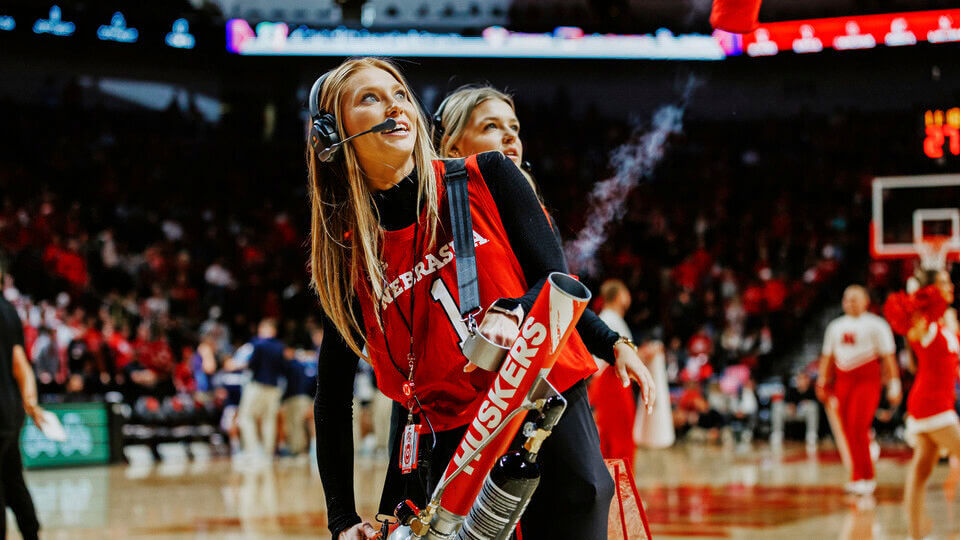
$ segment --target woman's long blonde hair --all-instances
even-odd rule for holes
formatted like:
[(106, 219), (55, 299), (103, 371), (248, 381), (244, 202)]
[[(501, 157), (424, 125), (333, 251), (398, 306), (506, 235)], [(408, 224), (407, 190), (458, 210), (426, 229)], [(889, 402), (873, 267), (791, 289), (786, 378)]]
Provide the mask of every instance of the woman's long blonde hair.
[[(474, 110), (484, 102), (493, 99), (503, 100), (516, 114), (516, 109), (513, 97), (489, 85), (477, 85), (470, 84), (459, 87), (446, 97), (439, 108), (441, 126), (443, 135), (437, 143), (439, 155), (445, 158), (451, 157), (452, 148), (461, 138), (468, 125)], [(526, 170), (520, 169), (522, 173), (539, 199), (540, 193), (532, 176)], [(437, 125), (433, 125), (433, 129), (436, 136)]]
[[(382, 231), (373, 198), (352, 145), (346, 143), (333, 163), (321, 163), (308, 143), (306, 150), (311, 199), (311, 285), (318, 296), (322, 308), (352, 351), (363, 358), (363, 330), (360, 326), (353, 300), (358, 287), (369, 291), (375, 307), (379, 311), (380, 301), (386, 284), (381, 259)], [(416, 106), (418, 117), (414, 155), (418, 186), (418, 207), (426, 211), (425, 236), (432, 247), (436, 236), (436, 227), (439, 222), (437, 180), (431, 163), (435, 156), (421, 109)], [(341, 97), (353, 74), (364, 68), (374, 68), (386, 71), (404, 86), (410, 99), (414, 99), (407, 82), (394, 64), (380, 58), (364, 57), (346, 61), (329, 72), (319, 96), (319, 110), (332, 112), (337, 119), (337, 130), (342, 140), (345, 136), (341, 116)], [(379, 316), (376, 324), (383, 326)]]

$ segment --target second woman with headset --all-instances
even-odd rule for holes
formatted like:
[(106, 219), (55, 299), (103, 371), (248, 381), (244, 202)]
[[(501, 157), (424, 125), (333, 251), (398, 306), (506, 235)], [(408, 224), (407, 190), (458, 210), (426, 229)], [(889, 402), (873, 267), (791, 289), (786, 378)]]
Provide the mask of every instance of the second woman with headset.
[[(442, 157), (458, 157), (490, 151), (500, 151), (519, 167), (535, 192), (539, 192), (529, 169), (529, 163), (523, 160), (523, 145), (520, 136), (520, 124), (512, 97), (488, 85), (465, 85), (453, 91), (441, 103), (433, 117), (433, 136), (435, 145)], [(590, 309), (584, 312), (576, 328), (589, 353), (615, 368), (615, 372), (605, 373), (591, 381), (591, 396), (598, 397), (592, 404), (600, 429), (601, 445), (605, 458), (624, 457), (631, 465), (636, 446), (634, 439), (634, 416), (631, 412), (634, 398), (631, 390), (617, 388), (617, 379), (625, 386), (629, 383), (628, 366), (639, 361), (638, 354), (647, 362), (660, 368), (662, 372), (656, 378), (659, 384), (657, 390), (664, 396), (668, 391), (665, 369), (655, 361), (658, 353), (662, 353), (662, 343), (648, 342), (638, 350), (629, 339), (616, 333)], [(668, 402), (662, 400), (652, 412), (649, 406), (644, 422), (654, 422), (666, 432), (673, 431)], [(560, 242), (560, 232), (556, 221), (547, 215), (555, 235)], [(661, 435), (662, 443), (672, 441), (672, 437)], [(602, 371), (607, 365), (599, 365)]]

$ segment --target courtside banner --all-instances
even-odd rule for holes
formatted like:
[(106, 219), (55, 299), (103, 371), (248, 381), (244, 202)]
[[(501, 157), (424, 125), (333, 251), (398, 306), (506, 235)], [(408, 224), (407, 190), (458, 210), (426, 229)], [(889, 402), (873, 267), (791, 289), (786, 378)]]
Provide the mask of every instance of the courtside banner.
[[(465, 461), (489, 434), (496, 430), (510, 412), (520, 407), (538, 376), (549, 372), (591, 298), (589, 290), (571, 276), (555, 272), (549, 277), (521, 327), (520, 335), (509, 352), (476, 415), (469, 427), (444, 474), (443, 480), (449, 478)], [(464, 516), (468, 513), (482, 487), (485, 478), (496, 460), (505, 453), (526, 416), (521, 414), (515, 417), (448, 485), (442, 495), (440, 506), (453, 514)]]

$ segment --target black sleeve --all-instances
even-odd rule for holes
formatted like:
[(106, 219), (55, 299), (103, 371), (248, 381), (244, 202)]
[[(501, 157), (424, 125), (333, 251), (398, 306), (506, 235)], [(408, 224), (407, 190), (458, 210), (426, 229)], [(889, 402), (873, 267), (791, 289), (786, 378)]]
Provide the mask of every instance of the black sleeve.
[[(530, 185), (515, 164), (499, 152), (488, 152), (477, 156), (478, 165), (496, 205), (509, 240), (524, 273), (526, 282), (535, 284), (521, 297), (514, 300), (522, 306), (525, 312), (529, 312), (549, 273), (555, 271), (568, 272), (560, 243), (559, 230), (547, 217)], [(613, 346), (619, 336), (614, 332), (591, 310), (587, 309), (575, 327), (591, 353), (611, 363), (614, 359)], [(500, 305), (509, 308), (514, 303), (501, 300)]]
[(588, 351), (595, 356), (604, 360), (611, 365), (615, 363), (614, 346), (620, 336), (615, 332), (592, 310), (587, 308), (577, 323), (576, 328)]
[(328, 528), (336, 539), (342, 531), (362, 521), (356, 510), (354, 494), (354, 457), (352, 423), (353, 383), (359, 359), (347, 346), (343, 338), (326, 316), (322, 316), (324, 335), (318, 355), (317, 389), (315, 397), (314, 416), (316, 431), (316, 457), (327, 506)]
[(523, 296), (514, 300), (522, 306), (525, 312), (529, 312), (548, 275), (553, 271), (568, 272), (561, 247), (533, 190), (517, 166), (500, 152), (487, 152), (477, 156), (478, 166), (496, 205), (508, 239), (522, 269), (526, 282), (533, 285)]
[(3, 318), (4, 332), (12, 342), (13, 346), (19, 345), (25, 348), (24, 341), (23, 326), (15, 309), (12, 304), (7, 303), (4, 299), (0, 298), (0, 302), (6, 303), (0, 313)]

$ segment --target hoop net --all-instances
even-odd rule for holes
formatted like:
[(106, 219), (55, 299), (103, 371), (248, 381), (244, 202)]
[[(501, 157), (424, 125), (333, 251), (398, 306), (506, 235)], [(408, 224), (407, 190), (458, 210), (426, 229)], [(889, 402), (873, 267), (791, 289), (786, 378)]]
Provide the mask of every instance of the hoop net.
[(924, 270), (942, 270), (946, 268), (948, 258), (949, 246), (948, 241), (952, 238), (947, 235), (932, 235), (923, 237), (922, 241), (917, 246), (917, 250), (920, 256), (921, 268)]

